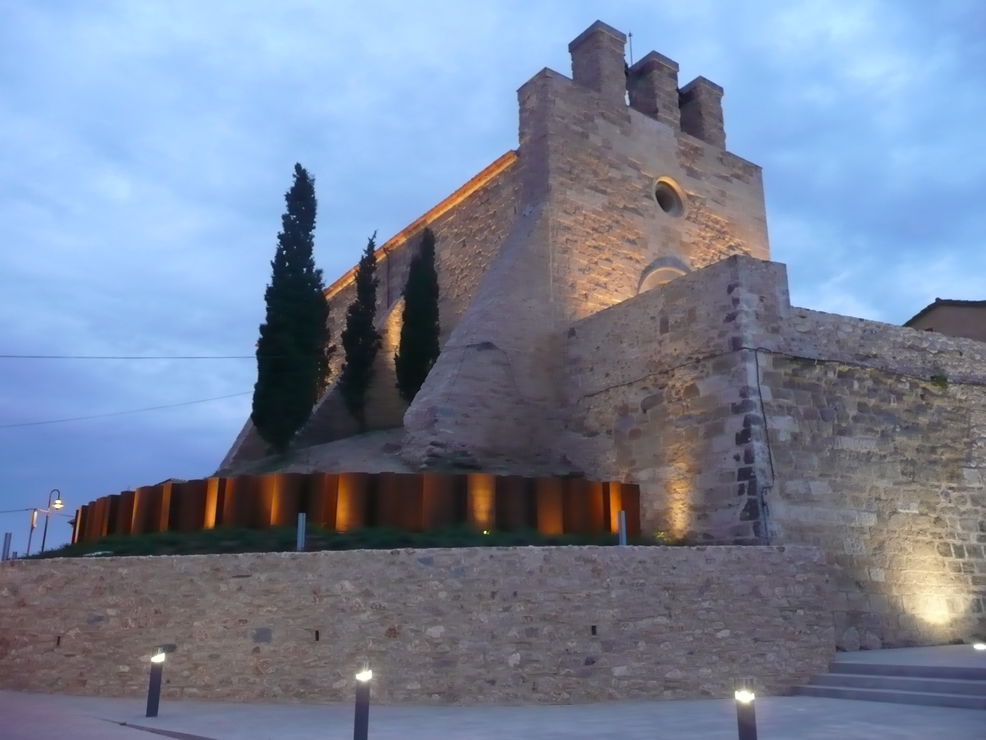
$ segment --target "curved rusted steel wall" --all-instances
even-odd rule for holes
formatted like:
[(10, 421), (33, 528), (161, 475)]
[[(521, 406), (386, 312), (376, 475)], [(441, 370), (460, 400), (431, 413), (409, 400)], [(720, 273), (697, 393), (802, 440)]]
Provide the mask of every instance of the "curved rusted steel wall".
[(639, 491), (636, 485), (611, 482), (593, 482), (578, 478), (531, 478), (485, 474), (389, 473), (277, 473), (259, 476), (216, 477), (187, 481), (171, 481), (99, 498), (77, 510), (73, 542), (90, 542), (105, 536), (171, 531), (187, 532), (224, 526), (258, 528), (295, 526), (298, 513), (306, 513), (310, 524), (341, 532), (380, 525), (408, 531), (422, 531), (454, 525), (467, 525), (479, 530), (502, 530), (535, 529), (544, 535), (616, 533), (618, 510), (626, 510), (629, 535), (639, 535)]

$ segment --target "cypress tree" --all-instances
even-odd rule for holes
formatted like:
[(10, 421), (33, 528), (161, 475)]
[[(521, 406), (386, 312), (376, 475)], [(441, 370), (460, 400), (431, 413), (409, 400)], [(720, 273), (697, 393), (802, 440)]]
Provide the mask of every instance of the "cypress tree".
[(356, 297), (347, 310), (346, 327), (342, 334), (342, 342), (345, 353), (345, 361), (340, 378), (340, 390), (347, 407), (363, 429), (366, 425), (365, 418), (366, 394), (372, 378), (373, 363), (381, 344), (381, 338), (375, 327), (377, 279), (376, 275), (375, 232), (369, 239), (356, 271), (355, 279)]
[(307, 420), (313, 406), (325, 388), (329, 370), (328, 362), (331, 351), (326, 323), (329, 309), (325, 297), (321, 270), (315, 268), (313, 258), (313, 238), (317, 206), (313, 179), (300, 164), (295, 164), (292, 186), (285, 195), (286, 207), (273, 261), (271, 280), (265, 291), (266, 315), (257, 345), (257, 381), (255, 385), (251, 418), (261, 437), (278, 453), (286, 450), (295, 434)]
[(433, 232), (426, 228), (423, 233), (418, 253), (412, 258), (404, 291), (404, 302), (399, 349), (395, 355), (395, 364), (398, 390), (403, 398), (410, 404), (439, 355), (439, 337), (440, 331), (438, 301), (439, 289), (435, 263), (435, 238)]

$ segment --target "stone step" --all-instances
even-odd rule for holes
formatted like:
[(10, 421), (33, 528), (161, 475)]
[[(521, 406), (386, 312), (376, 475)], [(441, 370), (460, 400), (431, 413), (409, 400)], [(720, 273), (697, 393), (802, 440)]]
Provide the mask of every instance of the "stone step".
[(806, 696), (895, 703), (986, 710), (986, 696), (974, 696), (959, 694), (879, 689), (870, 689), (834, 686), (807, 685), (795, 687), (794, 694)]
[(809, 684), (815, 686), (827, 686), (853, 688), (896, 690), (942, 694), (955, 694), (981, 696), (986, 696), (986, 680), (977, 680), (921, 677), (857, 674), (833, 672), (815, 677)]
[(971, 680), (979, 680), (986, 681), (986, 668), (932, 665), (908, 664), (895, 665), (844, 661), (831, 663), (829, 673), (865, 675), (871, 675)]

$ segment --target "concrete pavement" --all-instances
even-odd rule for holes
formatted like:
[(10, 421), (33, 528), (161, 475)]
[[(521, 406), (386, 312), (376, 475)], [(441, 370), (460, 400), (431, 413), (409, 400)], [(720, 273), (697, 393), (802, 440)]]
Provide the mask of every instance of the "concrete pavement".
[[(352, 705), (236, 704), (162, 700), (160, 717), (146, 719), (143, 700), (45, 695), (2, 691), (0, 695), (0, 739), (9, 740), (153, 740), (161, 737), (219, 740), (349, 740), (352, 736)], [(661, 738), (680, 740), (736, 740), (735, 710), (730, 700), (700, 700), (553, 706), (371, 706), (370, 737), (374, 740), (498, 740), (513, 738), (544, 740), (618, 738), (622, 740), (653, 740)], [(765, 697), (757, 700), (759, 736), (763, 740), (925, 740), (932, 737), (946, 737), (950, 740), (982, 740), (986, 735), (986, 713), (979, 711), (802, 697)]]

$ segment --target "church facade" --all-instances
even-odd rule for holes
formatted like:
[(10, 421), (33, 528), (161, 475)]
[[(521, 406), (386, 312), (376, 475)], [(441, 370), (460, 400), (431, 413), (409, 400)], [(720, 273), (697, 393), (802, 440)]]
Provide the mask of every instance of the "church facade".
[[(376, 469), (473, 471), (525, 475), (572, 475), (639, 485), (641, 531), (701, 544), (812, 544), (826, 552), (840, 596), (835, 607), (839, 644), (848, 649), (959, 640), (985, 628), (986, 591), (986, 342), (792, 307), (783, 264), (771, 262), (760, 168), (727, 150), (719, 86), (701, 77), (679, 87), (677, 63), (653, 51), (627, 68), (622, 33), (598, 21), (571, 43), (572, 76), (542, 69), (519, 89), (519, 144), (379, 249), (378, 322), (383, 339), (367, 413), (370, 430), (391, 430), (390, 461), (375, 461)], [(442, 353), (410, 407), (396, 392), (393, 364), (408, 264), (425, 226), (436, 233), (442, 336)], [(336, 390), (330, 387), (295, 444), (299, 451), (346, 443), (345, 450), (359, 450), (359, 439)], [(248, 422), (222, 464), (222, 471), (247, 470), (265, 451)], [(335, 337), (354, 293), (352, 271), (328, 288)], [(359, 470), (365, 459), (343, 451), (332, 465), (339, 471)]]

